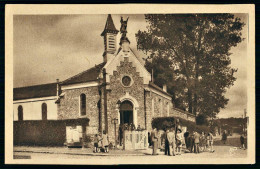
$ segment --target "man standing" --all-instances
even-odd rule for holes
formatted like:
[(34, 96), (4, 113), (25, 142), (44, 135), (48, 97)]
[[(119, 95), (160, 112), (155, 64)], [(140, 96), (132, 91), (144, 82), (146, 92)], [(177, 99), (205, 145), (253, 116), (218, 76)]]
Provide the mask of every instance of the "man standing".
[(153, 151), (152, 155), (158, 155), (157, 151), (158, 147), (158, 137), (157, 130), (155, 127), (151, 133), (151, 137), (152, 141)]
[(211, 132), (209, 132), (208, 137), (209, 135), (208, 139), (209, 137), (209, 142), (210, 152), (214, 153), (212, 152), (216, 151), (213, 149), (213, 136)]
[(167, 135), (168, 142), (169, 146), (169, 150), (170, 154), (168, 155), (172, 156), (171, 155), (175, 156), (175, 148), (176, 150), (175, 141), (175, 132), (172, 128), (169, 133)]
[(223, 144), (226, 144), (227, 138), (226, 130), (225, 129), (222, 135), (222, 138)]
[(189, 133), (187, 130), (184, 134), (185, 141), (186, 149), (189, 150), (190, 150), (190, 143), (188, 139), (189, 137)]
[(189, 150), (191, 154), (194, 150), (194, 132), (190, 134), (189, 134), (188, 138)]
[(244, 142), (245, 138), (243, 135), (243, 133), (240, 137), (241, 146), (240, 149), (243, 148), (245, 151), (245, 140)]
[(165, 138), (165, 155), (170, 155), (169, 141), (168, 139), (169, 129), (167, 129), (165, 135), (164, 140)]
[(194, 151), (195, 153), (199, 153), (199, 141), (200, 137), (199, 133), (195, 132), (194, 137), (195, 150)]

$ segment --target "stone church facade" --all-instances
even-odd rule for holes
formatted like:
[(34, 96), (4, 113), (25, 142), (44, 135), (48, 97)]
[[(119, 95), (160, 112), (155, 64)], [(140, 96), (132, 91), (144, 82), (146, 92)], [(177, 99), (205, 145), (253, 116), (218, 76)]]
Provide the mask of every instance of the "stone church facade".
[[(108, 15), (104, 30), (101, 35), (104, 39), (104, 46), (103, 62), (62, 82), (57, 82), (53, 87), (52, 96), (47, 96), (55, 98), (51, 101), (56, 104), (56, 108), (51, 110), (56, 116), (56, 120), (81, 119), (89, 119), (88, 125), (83, 127), (83, 132), (93, 134), (104, 131), (108, 132), (109, 140), (114, 144), (116, 139), (113, 120), (117, 120), (116, 129), (118, 133), (119, 124), (132, 124), (136, 127), (150, 131), (152, 130), (151, 122), (154, 117), (168, 117), (173, 116), (182, 118), (195, 122), (195, 116), (175, 108), (172, 101), (172, 97), (167, 91), (166, 85), (163, 89), (154, 84), (150, 73), (146, 70), (130, 47), (130, 42), (126, 35), (126, 31), (127, 21), (121, 20), (122, 25), (120, 31), (122, 35), (118, 48), (116, 38), (119, 32), (115, 27), (111, 15)], [(14, 96), (19, 101), (19, 93), (22, 89), (14, 89)], [(20, 103), (16, 101), (13, 115), (18, 117), (17, 107)], [(36, 104), (38, 101), (28, 103)], [(38, 97), (47, 98), (41, 96)]]

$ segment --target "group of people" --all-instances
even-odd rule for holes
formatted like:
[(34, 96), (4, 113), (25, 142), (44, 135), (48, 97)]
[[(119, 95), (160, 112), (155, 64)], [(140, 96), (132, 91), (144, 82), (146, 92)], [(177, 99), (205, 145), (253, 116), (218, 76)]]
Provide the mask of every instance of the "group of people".
[[(164, 137), (165, 143), (165, 155), (173, 156), (177, 155), (181, 155), (182, 147), (183, 134), (181, 133), (181, 129), (177, 129), (177, 131), (176, 133), (174, 128), (170, 128), (172, 129), (167, 129)], [(159, 137), (156, 128), (154, 128), (150, 135), (153, 148), (153, 155), (158, 155), (157, 151), (158, 147), (158, 141)]]
[(103, 134), (100, 133), (95, 135), (94, 140), (94, 153), (102, 152), (100, 151), (103, 150), (104, 150), (105, 153), (108, 153), (109, 151), (109, 143), (108, 134), (107, 136), (106, 131), (103, 131)]
[(213, 135), (210, 131), (208, 134), (205, 134), (203, 131), (200, 135), (199, 133), (195, 131), (191, 134), (188, 131), (184, 133), (186, 148), (188, 152), (194, 153), (198, 153), (206, 151), (213, 152), (214, 152), (213, 145)]
[[(181, 129), (179, 128), (176, 129), (172, 128), (171, 129), (167, 129), (164, 135), (165, 147), (165, 155), (173, 156), (177, 155), (181, 155), (183, 145), (186, 145), (186, 152), (195, 153), (199, 153), (203, 151), (207, 151), (214, 152), (213, 145), (213, 137), (212, 133), (204, 134), (204, 132), (203, 131), (200, 135), (199, 133), (195, 131), (191, 134), (188, 131), (183, 134)], [(159, 138), (158, 133), (156, 128), (154, 128), (150, 135), (153, 148), (153, 155), (158, 155), (157, 151), (158, 147), (158, 142)]]

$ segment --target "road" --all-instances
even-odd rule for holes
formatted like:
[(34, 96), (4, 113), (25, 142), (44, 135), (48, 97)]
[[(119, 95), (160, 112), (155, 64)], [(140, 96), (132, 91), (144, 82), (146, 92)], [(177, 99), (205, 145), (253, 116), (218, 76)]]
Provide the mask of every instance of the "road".
[(204, 162), (215, 163), (216, 159), (224, 161), (231, 161), (239, 158), (244, 159), (247, 155), (247, 150), (237, 149), (232, 148), (234, 147), (226, 146), (215, 146), (215, 153), (205, 152), (199, 154), (189, 153), (183, 153), (182, 155), (174, 156), (164, 156), (162, 151), (158, 156), (153, 156), (148, 153), (145, 155), (129, 155), (125, 154), (115, 155), (117, 154), (103, 156), (103, 154), (97, 155), (85, 155), (63, 154), (40, 153), (18, 152), (14, 152), (14, 156), (18, 160), (22, 158), (29, 160), (28, 162), (33, 160), (33, 163), (39, 161), (55, 164), (55, 163), (59, 163), (60, 160), (63, 160), (62, 163), (63, 164), (69, 163), (73, 161), (77, 162), (79, 164), (83, 163), (84, 164), (91, 164), (95, 163), (99, 164), (103, 163), (107, 164), (128, 163), (141, 163), (145, 164), (158, 163), (164, 164), (175, 163), (184, 163), (190, 161), (194, 163), (203, 163), (204, 158)]

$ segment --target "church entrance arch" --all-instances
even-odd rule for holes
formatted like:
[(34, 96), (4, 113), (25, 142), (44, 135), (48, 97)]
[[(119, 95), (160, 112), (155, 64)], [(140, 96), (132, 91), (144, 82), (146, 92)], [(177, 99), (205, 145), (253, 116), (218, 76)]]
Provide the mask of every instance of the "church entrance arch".
[(128, 101), (130, 100), (127, 100), (123, 101), (120, 105), (120, 124), (134, 124), (133, 117), (133, 106), (132, 102)]
[[(117, 103), (118, 118), (119, 124), (122, 124), (121, 121), (121, 116), (125, 114), (121, 114), (121, 105), (122, 107), (122, 111), (129, 111), (129, 113), (125, 112), (126, 116), (125, 119), (128, 115), (129, 118), (129, 122), (133, 124), (135, 125), (133, 126), (138, 126), (137, 116), (139, 108), (139, 105), (136, 99), (130, 95), (129, 94), (127, 91), (126, 94), (119, 99)], [(127, 122), (128, 120), (127, 118), (124, 122)], [(123, 123), (123, 119), (122, 121)], [(131, 112), (133, 113), (130, 113)]]

